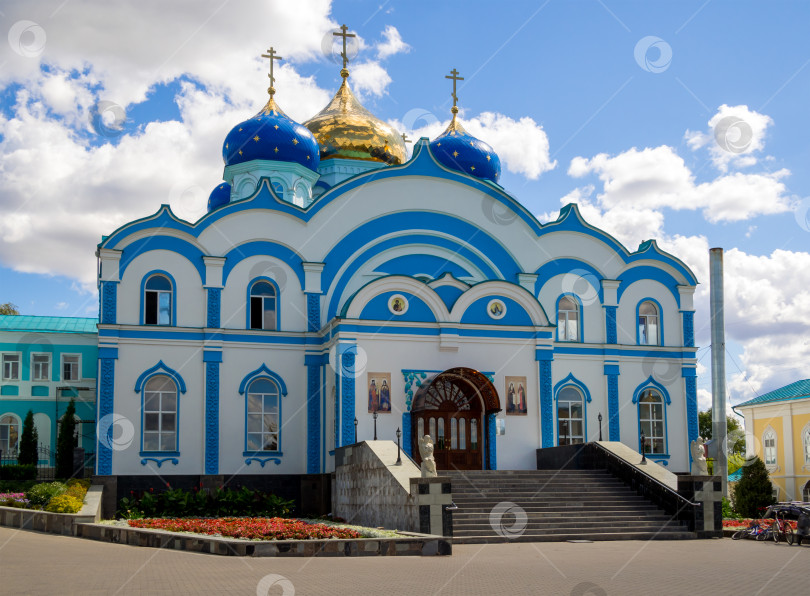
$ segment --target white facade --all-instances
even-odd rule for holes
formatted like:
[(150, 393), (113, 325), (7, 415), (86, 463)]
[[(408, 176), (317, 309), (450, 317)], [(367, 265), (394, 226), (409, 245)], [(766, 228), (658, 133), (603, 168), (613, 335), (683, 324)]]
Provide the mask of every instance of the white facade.
[[(377, 437), (394, 440), (397, 428), (404, 430), (403, 447), (411, 450), (411, 401), (421, 385), (445, 370), (461, 367), (485, 373), (498, 392), (501, 412), (488, 411), (480, 432), (486, 456), (482, 465), (502, 469), (534, 469), (536, 450), (568, 439), (558, 420), (556, 394), (567, 385), (579, 391), (584, 408), (584, 440), (598, 440), (600, 413), (603, 439), (620, 440), (638, 451), (644, 390), (658, 397), (663, 420), (652, 422), (651, 434), (662, 437), (651, 457), (677, 471), (689, 471), (688, 443), (698, 434), (692, 297), (697, 281), (689, 268), (648, 241), (632, 253), (607, 234), (585, 223), (574, 205), (564, 207), (557, 221), (542, 225), (498, 185), (448, 169), (437, 162), (423, 138), (408, 163), (365, 172), (337, 183), (304, 208), (272, 194), (269, 176), (259, 177), (258, 188), (238, 196), (193, 224), (177, 219), (167, 205), (150, 217), (126, 224), (99, 245), (102, 308), (99, 329), (99, 419), (114, 413), (135, 431), (131, 443), (99, 440), (98, 474), (144, 474), (158, 466), (161, 474), (298, 474), (332, 472), (334, 447), (353, 442), (356, 418), (358, 440), (373, 438), (373, 416), (368, 410), (368, 373), (390, 374), (391, 412), (378, 414)], [(170, 380), (178, 392), (172, 439), (170, 406), (157, 432), (146, 429), (146, 385), (156, 376)], [(260, 402), (271, 408), (258, 450), (248, 446), (251, 381), (264, 378), (283, 395)], [(274, 286), (276, 329), (251, 329), (249, 292), (255, 283), (264, 281)], [(169, 319), (150, 324), (149, 275), (161, 275), (171, 283)], [(558, 341), (558, 301), (565, 295), (575, 300), (577, 325), (570, 340)], [(507, 413), (505, 377), (525, 378), (525, 415)], [(639, 329), (640, 304), (654, 305), (647, 332), (658, 331), (645, 345)], [(162, 433), (158, 450), (144, 445), (148, 432)], [(504, 434), (495, 434), (502, 419)]]

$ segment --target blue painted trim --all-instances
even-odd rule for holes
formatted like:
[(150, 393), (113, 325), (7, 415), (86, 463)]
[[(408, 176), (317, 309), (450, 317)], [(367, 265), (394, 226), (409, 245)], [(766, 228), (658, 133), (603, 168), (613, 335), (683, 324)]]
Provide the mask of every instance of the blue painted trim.
[(410, 457), (412, 457), (412, 438), (411, 415), (409, 411), (404, 411), (401, 416), (402, 426), (402, 450)]
[(497, 452), (496, 429), (496, 412), (492, 412), (487, 414), (486, 415), (486, 422), (487, 426), (486, 430), (487, 434), (487, 457), (488, 469), (493, 470), (497, 470)]
[(205, 397), (205, 474), (219, 474), (219, 412), (220, 376), (219, 363), (221, 359), (221, 352), (219, 352), (220, 360), (205, 361), (206, 374)]
[(265, 276), (254, 277), (247, 285), (246, 294), (246, 329), (251, 331), (251, 292), (254, 285), (260, 282), (268, 282), (273, 286), (275, 293), (276, 325), (275, 329), (263, 331), (281, 331), (281, 311), (280, 313), (281, 293), (278, 283), (272, 278)]
[(606, 326), (606, 344), (618, 344), (617, 333), (617, 306), (604, 306)]
[(124, 248), (119, 263), (119, 275), (122, 280), (128, 267), (138, 256), (148, 252), (158, 250), (165, 250), (183, 257), (188, 260), (198, 273), (201, 286), (205, 279), (204, 253), (190, 242), (174, 237), (164, 236), (157, 232), (153, 235), (136, 240)]
[(320, 473), (320, 437), (321, 421), (319, 415), (322, 389), (320, 381), (321, 377), (321, 369), (320, 365), (310, 364), (307, 367), (307, 473), (312, 474)]
[(621, 439), (619, 408), (618, 374), (608, 374), (606, 371), (607, 379), (608, 399), (609, 441), (620, 441)]
[[(697, 439), (699, 432), (698, 404), (697, 393), (697, 378), (693, 376), (685, 378), (685, 394), (688, 438), (687, 439), (687, 445), (691, 445), (691, 442)], [(691, 449), (690, 452), (690, 460), (691, 458)]]
[(536, 348), (535, 353), (535, 361), (552, 361), (554, 358), (554, 350), (545, 348)]
[(542, 288), (548, 280), (558, 275), (567, 275), (572, 274), (582, 278), (590, 284), (598, 294), (600, 303), (604, 303), (604, 294), (601, 282), (606, 276), (600, 271), (590, 264), (579, 259), (573, 258), (559, 258), (550, 261), (538, 268), (535, 273), (538, 277), (535, 283), (535, 296), (539, 295)]
[(338, 350), (338, 356), (340, 359), (341, 373), (341, 377), (342, 440), (341, 446), (354, 443), (354, 432), (355, 404), (356, 346), (341, 344)]
[(165, 457), (161, 458), (153, 457), (146, 457), (142, 458), (140, 462), (142, 466), (146, 466), (149, 461), (156, 463), (159, 469), (164, 463), (169, 462), (176, 466), (179, 462), (179, 459), (174, 457)]
[(686, 347), (695, 347), (694, 332), (694, 311), (682, 311), (683, 337), (683, 345)]
[[(177, 291), (178, 287), (172, 275), (163, 270), (151, 270), (142, 277), (140, 287), (140, 325), (146, 325), (144, 317), (145, 305), (145, 285), (150, 278), (155, 275), (161, 275), (166, 277), (170, 282), (172, 288), (171, 293), (171, 321), (170, 326), (176, 327)], [(148, 327), (166, 327), (166, 325), (155, 324)]]
[(223, 360), (223, 352), (220, 350), (203, 350), (203, 362), (208, 363), (221, 363)]
[(566, 386), (572, 385), (578, 388), (583, 393), (585, 400), (589, 403), (592, 401), (590, 392), (585, 384), (574, 376), (573, 373), (569, 373), (569, 375), (555, 385), (553, 391), (554, 397), (554, 401), (557, 402), (559, 391)]
[(696, 377), (697, 375), (696, 368), (692, 367), (682, 367), (682, 377), (686, 378), (689, 377)]
[(551, 360), (543, 360), (538, 362), (539, 370), (540, 398), (540, 406), (542, 445), (544, 447), (551, 447), (555, 445), (554, 429), (553, 425), (554, 417), (552, 398), (551, 371)]
[[(620, 304), (623, 293), (635, 282), (642, 280), (652, 280), (657, 281), (663, 285), (673, 296), (678, 306), (680, 307), (680, 293), (677, 286), (684, 285), (671, 275), (659, 268), (647, 265), (632, 268), (619, 275), (616, 279), (622, 282), (617, 291), (617, 300)], [(694, 284), (698, 283), (695, 280)]]
[(207, 291), (207, 321), (206, 323), (208, 328), (219, 328), (221, 319), (221, 288), (216, 288), (210, 287), (206, 289)]
[(657, 390), (662, 396), (666, 405), (670, 405), (671, 402), (669, 394), (664, 386), (658, 382), (650, 375), (647, 380), (641, 383), (635, 390), (633, 394), (632, 403), (637, 404), (641, 393), (646, 389), (653, 388)]
[[(638, 301), (636, 305), (636, 317), (634, 322), (636, 335), (636, 345), (642, 345), (665, 346), (664, 325), (664, 312), (659, 302), (655, 298), (647, 297)], [(639, 327), (640, 306), (645, 302), (652, 302), (658, 310), (658, 343), (654, 344), (642, 344), (640, 340)]]
[(100, 347), (98, 350), (98, 359), (118, 359), (118, 348)]
[[(277, 258), (289, 266), (298, 278), (301, 291), (305, 286), (305, 280), (303, 268), (304, 259), (296, 252), (287, 246), (271, 241), (262, 240), (245, 243), (234, 248), (225, 255), (226, 260), (223, 270), (223, 284), (226, 284), (228, 278), (234, 267), (243, 260), (252, 256), (268, 256)], [(243, 203), (246, 201), (238, 201), (235, 203)]]
[(686, 349), (682, 351), (669, 350), (665, 351), (645, 349), (643, 345), (639, 347), (627, 346), (620, 348), (592, 348), (576, 346), (560, 345), (556, 345), (554, 349), (554, 353), (561, 354), (584, 355), (596, 355), (608, 357), (635, 357), (663, 359), (687, 359), (694, 358), (694, 349)]
[[(102, 421), (111, 420), (114, 408), (114, 384), (115, 360), (111, 358), (99, 358), (99, 376), (97, 390), (98, 415), (99, 425), (103, 424)], [(97, 475), (112, 475), (112, 453), (111, 442), (112, 424), (108, 424), (105, 428), (105, 437), (97, 436)]]
[(244, 377), (239, 386), (239, 394), (244, 395), (248, 384), (257, 378), (262, 377), (266, 377), (272, 380), (279, 386), (282, 396), (287, 396), (287, 388), (281, 376), (271, 370), (263, 363), (260, 367), (249, 373)]
[(117, 316), (117, 292), (118, 282), (101, 282), (101, 324), (116, 324)]
[(134, 392), (141, 392), (142, 386), (147, 380), (153, 376), (160, 374), (164, 374), (172, 378), (178, 387), (181, 393), (186, 393), (186, 385), (181, 375), (176, 371), (165, 365), (161, 359), (157, 364), (142, 373), (136, 381)]
[[(570, 292), (564, 292), (558, 296), (555, 306), (555, 317), (557, 328), (557, 332), (555, 340), (559, 342), (582, 342), (584, 333), (584, 310), (580, 297), (574, 293)], [(559, 339), (559, 320), (560, 312), (559, 303), (563, 297), (570, 297), (574, 299), (577, 304), (578, 313), (577, 334), (577, 338), (574, 340), (563, 340)]]
[(321, 329), (320, 312), (320, 294), (314, 293), (307, 293), (307, 316), (308, 332), (317, 332)]
[(285, 454), (280, 450), (266, 451), (257, 451), (245, 450), (242, 454), (243, 457), (259, 457), (270, 456), (281, 457)]
[(604, 375), (620, 375), (619, 365), (617, 364), (604, 364)]
[(256, 457), (249, 457), (245, 459), (245, 465), (250, 465), (253, 461), (260, 463), (261, 467), (263, 468), (267, 462), (273, 461), (277, 465), (281, 465), (281, 459), (277, 457), (268, 457), (264, 458)]

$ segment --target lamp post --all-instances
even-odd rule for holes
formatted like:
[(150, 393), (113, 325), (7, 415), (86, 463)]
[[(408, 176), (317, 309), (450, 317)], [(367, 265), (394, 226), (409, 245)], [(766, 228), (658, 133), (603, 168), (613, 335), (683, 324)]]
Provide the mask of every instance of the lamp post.
[(601, 412), (598, 414), (599, 430), (599, 439), (600, 443), (603, 440), (602, 435), (602, 420), (603, 420)]
[(377, 411), (376, 404), (373, 412), (374, 428), (374, 433), (373, 440), (377, 441), (377, 423), (378, 413)]
[(646, 438), (643, 430), (642, 430), (640, 439), (641, 441), (642, 458), (641, 462), (642, 464), (646, 464), (646, 446), (645, 442)]
[(402, 465), (401, 457), (400, 444), (400, 440), (402, 433), (399, 427), (398, 426), (396, 433), (397, 438), (398, 454), (397, 461), (396, 459), (395, 465)]
[(357, 433), (358, 421), (357, 417), (355, 417), (354, 422), (355, 431), (354, 436), (354, 441), (355, 445), (358, 441), (357, 438)]

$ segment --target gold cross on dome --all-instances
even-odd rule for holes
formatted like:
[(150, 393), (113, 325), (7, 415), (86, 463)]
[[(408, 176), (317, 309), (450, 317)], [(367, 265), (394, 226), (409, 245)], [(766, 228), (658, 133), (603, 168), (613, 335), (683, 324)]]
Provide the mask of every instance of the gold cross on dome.
[(275, 80), (273, 75), (274, 67), (274, 61), (276, 60), (280, 61), (284, 59), (276, 53), (273, 47), (270, 47), (267, 51), (267, 53), (260, 55), (264, 58), (268, 58), (270, 61), (270, 71), (268, 75), (270, 82), (270, 87), (268, 88), (268, 92), (272, 98), (275, 92), (274, 85)]
[(408, 139), (406, 134), (402, 132), (401, 136), (404, 144), (405, 143), (411, 143), (413, 142), (409, 139)]
[(348, 62), (347, 49), (347, 38), (352, 37), (356, 37), (356, 34), (348, 33), (348, 29), (347, 25), (343, 24), (340, 28), (341, 32), (333, 32), (333, 36), (337, 36), (342, 37), (342, 50), (341, 54), (343, 62), (343, 70), (347, 69)]
[(453, 90), (451, 95), (453, 99), (453, 108), (457, 108), (457, 103), (458, 99), (457, 94), (457, 86), (456, 88), (457, 81), (464, 80), (464, 78), (458, 76), (459, 72), (454, 68), (449, 76), (445, 76), (446, 79), (451, 79), (453, 82)]

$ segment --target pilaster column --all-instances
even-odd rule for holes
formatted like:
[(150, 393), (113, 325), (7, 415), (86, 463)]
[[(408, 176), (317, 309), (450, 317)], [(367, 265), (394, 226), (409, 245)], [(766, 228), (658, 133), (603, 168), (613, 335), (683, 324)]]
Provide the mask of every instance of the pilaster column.
[(606, 363), (604, 366), (604, 373), (607, 379), (608, 413), (609, 441), (621, 441), (619, 410), (619, 396), (618, 379), (620, 372), (618, 363)]
[(307, 354), (305, 358), (305, 364), (307, 368), (307, 473), (312, 474), (321, 472), (320, 456), (321, 450), (320, 438), (321, 434), (321, 418), (320, 418), (322, 395), (321, 373), (323, 362), (323, 356)]
[(321, 308), (320, 299), (322, 293), (321, 284), (321, 274), (324, 267), (324, 263), (316, 262), (304, 262), (302, 265), (304, 270), (305, 280), (305, 285), (304, 290), (307, 302), (307, 328), (309, 332), (316, 332), (320, 330), (321, 326), (321, 321), (320, 312)]
[(553, 359), (553, 352), (549, 350), (536, 349), (536, 360), (538, 361), (539, 375), (539, 385), (540, 393), (539, 397), (541, 424), (541, 435), (542, 447), (550, 447), (554, 446), (554, 419), (552, 389), (551, 374), (551, 363)]
[(206, 350), (202, 353), (205, 366), (205, 464), (205, 475), (219, 474), (219, 405), (220, 383), (220, 364), (222, 360), (222, 350)]
[(109, 357), (99, 357), (98, 397), (98, 428), (105, 430), (103, 437), (100, 432), (97, 441), (97, 460), (96, 471), (98, 475), (112, 475), (112, 436), (110, 436), (114, 429), (112, 422), (114, 407), (115, 361), (117, 357), (117, 349), (111, 348), (102, 348)]
[(621, 283), (619, 280), (613, 280), (603, 279), (601, 282), (603, 297), (603, 307), (605, 315), (605, 343), (610, 344), (618, 344), (617, 325), (617, 310), (618, 306), (617, 297), (617, 291)]

